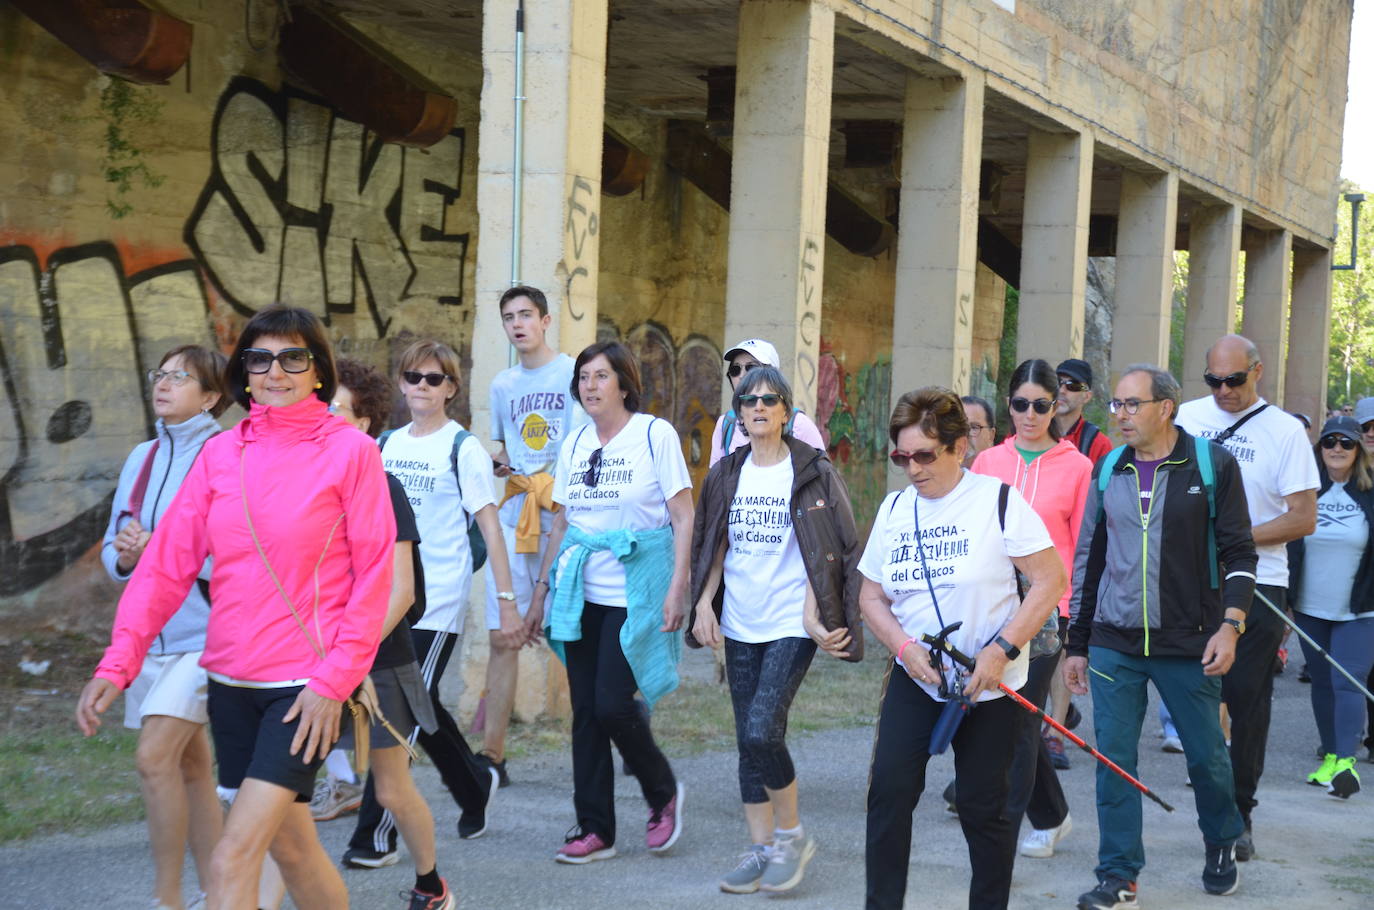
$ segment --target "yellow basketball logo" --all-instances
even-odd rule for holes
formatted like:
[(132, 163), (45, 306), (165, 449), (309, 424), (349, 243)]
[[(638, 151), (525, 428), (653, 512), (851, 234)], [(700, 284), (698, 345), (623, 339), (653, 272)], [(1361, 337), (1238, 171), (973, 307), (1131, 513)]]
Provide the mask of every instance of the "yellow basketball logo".
[(544, 449), (550, 440), (550, 426), (543, 416), (537, 412), (532, 412), (526, 416), (521, 429), (521, 436), (526, 446), (533, 451), (539, 451)]

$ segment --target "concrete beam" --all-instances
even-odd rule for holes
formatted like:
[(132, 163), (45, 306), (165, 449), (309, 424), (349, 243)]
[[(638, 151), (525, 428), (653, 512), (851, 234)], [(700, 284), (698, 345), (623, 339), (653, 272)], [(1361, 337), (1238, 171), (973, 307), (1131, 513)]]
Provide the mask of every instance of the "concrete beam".
[[(1284, 381), (1282, 404), (1286, 410), (1306, 412), (1318, 428), (1324, 420), (1327, 400), (1328, 360), (1331, 329), (1332, 259), (1330, 250), (1293, 249), (1291, 256), (1292, 270), (1291, 313), (1287, 359), (1283, 365)], [(1276, 362), (1274, 368), (1277, 372), (1280, 367)]]
[(1183, 360), (1181, 382), (1185, 401), (1210, 393), (1202, 377), (1206, 365), (1206, 352), (1219, 337), (1235, 332), (1241, 226), (1241, 209), (1232, 203), (1198, 208), (1194, 211), (1189, 233), (1189, 267)]
[(1101, 385), (1109, 390), (1127, 365), (1144, 362), (1168, 367), (1175, 237), (1177, 216), (1178, 176), (1172, 172), (1149, 175), (1123, 170), (1116, 249), (1116, 309), (1112, 328), (1111, 377)]
[(1273, 402), (1283, 402), (1286, 380), (1284, 366), (1287, 356), (1292, 236), (1287, 230), (1263, 231), (1246, 248), (1244, 292), (1241, 333), (1257, 345), (1262, 359), (1268, 366), (1261, 383), (1261, 394)]
[(948, 386), (960, 394), (968, 392), (977, 260), (978, 198), (985, 85), (983, 73), (974, 70), (967, 79), (907, 77), (902, 154), (900, 225), (895, 276), (891, 399), (924, 385)]
[(814, 413), (819, 349), (825, 237), (825, 214), (834, 40), (834, 11), (810, 0), (746, 0), (740, 5), (724, 344), (748, 337), (765, 337), (776, 346), (800, 407)]
[(1054, 133), (1032, 130), (1029, 136), (1023, 226), (1022, 261), (1017, 334), (1017, 359), (1040, 357), (1053, 361), (1082, 355), (1093, 150), (1091, 135)]

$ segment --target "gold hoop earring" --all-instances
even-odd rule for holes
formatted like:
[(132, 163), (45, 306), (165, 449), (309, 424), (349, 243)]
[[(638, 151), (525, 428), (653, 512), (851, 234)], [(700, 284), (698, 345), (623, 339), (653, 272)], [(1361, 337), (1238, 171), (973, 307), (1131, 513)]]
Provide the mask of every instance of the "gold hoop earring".
[(251, 393), (251, 386), (247, 385), (245, 385), (244, 390), (247, 393)]
[(314, 385), (314, 388), (318, 390), (322, 388), (322, 382), (317, 381)]

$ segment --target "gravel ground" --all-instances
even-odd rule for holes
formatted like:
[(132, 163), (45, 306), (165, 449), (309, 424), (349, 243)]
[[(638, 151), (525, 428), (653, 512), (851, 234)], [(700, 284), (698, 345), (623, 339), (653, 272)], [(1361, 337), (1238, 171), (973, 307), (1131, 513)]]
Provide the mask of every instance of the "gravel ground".
[[(565, 752), (547, 753), (512, 766), (513, 786), (500, 792), (492, 807), (489, 834), (476, 841), (458, 841), (455, 832), (457, 812), (429, 766), (416, 769), (421, 789), (432, 801), (440, 834), (440, 868), (457, 890), (462, 908), (724, 908), (769, 899), (797, 908), (861, 908), (863, 889), (863, 805), (872, 727), (859, 726), (794, 738), (791, 744), (801, 784), (803, 820), (821, 846), (803, 884), (789, 896), (722, 895), (715, 885), (745, 843), (732, 752), (714, 752), (674, 762), (686, 790), (683, 837), (668, 858), (648, 855), (639, 836), (646, 811), (633, 779), (621, 778), (617, 794), (621, 817), (620, 856), (581, 868), (558, 865), (551, 858), (572, 822), (570, 759)], [(1153, 910), (1224, 905), (1252, 908), (1374, 908), (1374, 834), (1369, 791), (1344, 804), (1301, 782), (1316, 764), (1308, 692), (1291, 671), (1277, 679), (1269, 754), (1254, 825), (1258, 857), (1243, 866), (1239, 893), (1215, 900), (1201, 890), (1202, 847), (1181, 756), (1161, 752), (1153, 709), (1142, 736), (1141, 776), (1179, 810), (1171, 815), (1145, 801), (1145, 839), (1149, 863), (1140, 880), (1141, 906)], [(151, 884), (145, 833), (139, 824), (80, 835), (58, 835), (0, 849), (0, 908), (47, 910), (82, 905), (118, 910), (147, 910)], [(1075, 752), (1071, 769), (1063, 773), (1075, 826), (1052, 859), (1017, 862), (1012, 907), (1072, 907), (1077, 895), (1092, 886), (1096, 851), (1092, 759)], [(937, 795), (952, 773), (951, 755), (932, 758), (927, 796), (916, 811), (907, 907), (964, 907), (969, 872), (962, 834)], [(412, 882), (403, 852), (402, 865), (376, 871), (344, 871), (355, 908), (402, 907), (397, 893)], [(320, 833), (330, 854), (340, 855), (352, 825), (349, 818), (320, 825)], [(1084, 704), (1086, 738), (1091, 742), (1091, 708)], [(690, 652), (687, 661), (710, 660), (706, 654)]]

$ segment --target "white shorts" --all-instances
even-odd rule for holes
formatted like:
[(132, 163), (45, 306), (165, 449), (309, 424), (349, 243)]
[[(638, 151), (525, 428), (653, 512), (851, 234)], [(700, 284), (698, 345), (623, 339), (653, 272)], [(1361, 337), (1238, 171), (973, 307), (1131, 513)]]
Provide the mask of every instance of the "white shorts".
[[(548, 533), (541, 534), (539, 552), (531, 554), (515, 554), (516, 534), (515, 528), (501, 525), (506, 550), (509, 559), (517, 608), (521, 617), (525, 616), (529, 608), (534, 583), (539, 577), (538, 573), (549, 539)], [(488, 630), (500, 629), (500, 600), (496, 597), (497, 589), (491, 566), (488, 559), (486, 583), (486, 618)]]
[(142, 670), (125, 692), (125, 727), (140, 730), (143, 718), (152, 715), (166, 715), (199, 724), (208, 724), (207, 699), (207, 673), (199, 664), (203, 651), (145, 657)]

